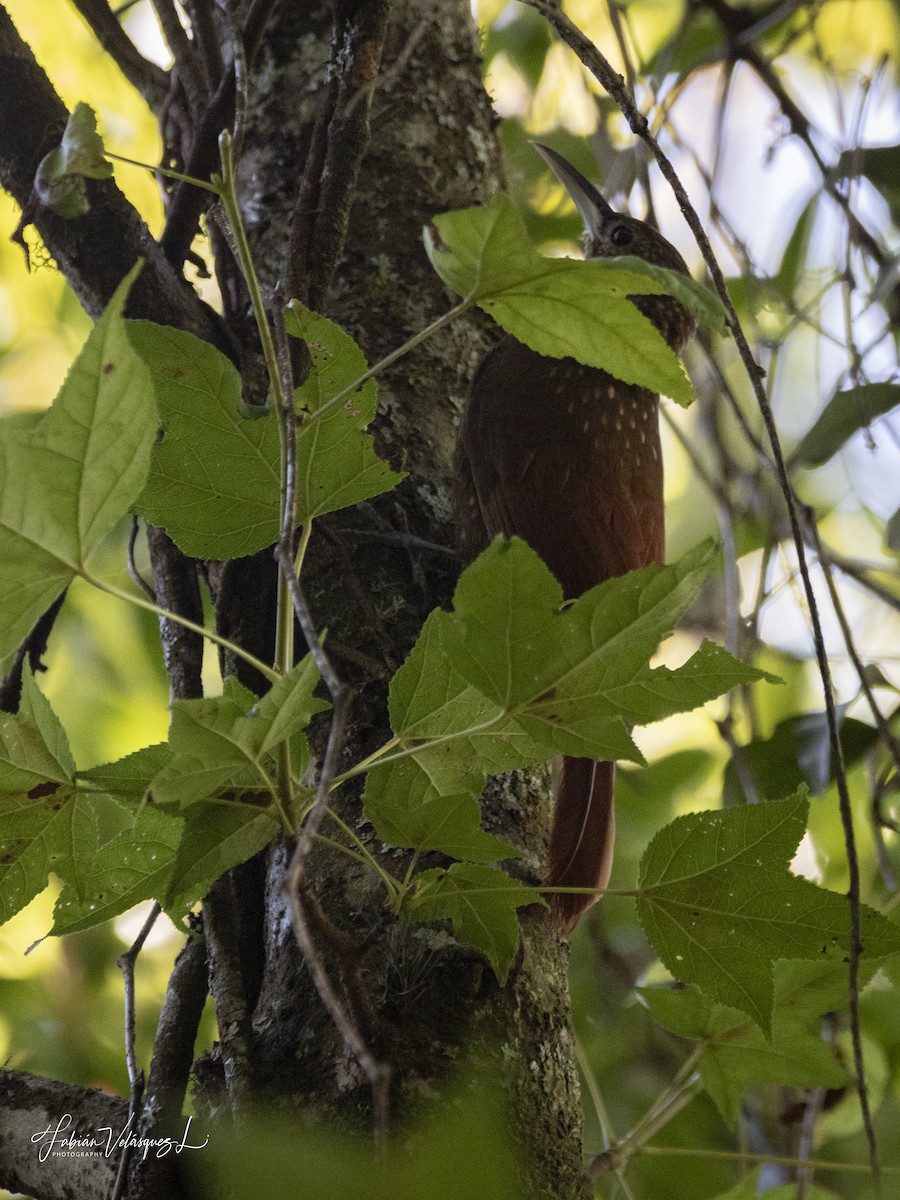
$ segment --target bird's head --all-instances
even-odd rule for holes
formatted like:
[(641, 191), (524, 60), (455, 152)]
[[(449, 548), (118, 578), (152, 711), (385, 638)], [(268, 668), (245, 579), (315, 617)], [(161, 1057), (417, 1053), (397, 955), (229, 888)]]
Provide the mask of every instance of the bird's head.
[[(630, 255), (689, 276), (688, 268), (678, 250), (657, 230), (646, 222), (615, 211), (592, 183), (555, 150), (535, 142), (535, 148), (563, 185), (578, 209), (584, 225), (583, 244), (586, 258), (607, 258)], [(680, 351), (694, 333), (695, 321), (685, 308), (669, 295), (635, 296), (629, 297), (644, 315), (652, 321), (675, 350)]]

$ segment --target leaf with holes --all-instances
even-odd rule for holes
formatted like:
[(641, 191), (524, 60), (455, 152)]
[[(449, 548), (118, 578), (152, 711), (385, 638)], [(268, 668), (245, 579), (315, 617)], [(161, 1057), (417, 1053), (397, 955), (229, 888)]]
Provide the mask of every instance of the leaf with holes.
[[(745, 1012), (769, 1035), (771, 1031), (774, 992), (773, 971), (776, 960), (845, 961), (849, 952), (850, 912), (848, 900), (790, 873), (790, 864), (805, 830), (809, 807), (805, 792), (788, 799), (681, 817), (662, 829), (647, 848), (641, 864), (638, 903), (639, 918), (653, 947), (671, 973), (683, 981), (696, 983), (711, 999)], [(861, 933), (866, 963), (900, 952), (900, 928), (869, 907), (861, 907)]]

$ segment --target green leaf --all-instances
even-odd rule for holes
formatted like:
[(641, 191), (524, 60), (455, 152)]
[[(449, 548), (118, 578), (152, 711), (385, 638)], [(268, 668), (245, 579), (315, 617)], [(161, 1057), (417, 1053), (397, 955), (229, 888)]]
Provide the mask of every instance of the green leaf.
[[(737, 1184), (726, 1192), (718, 1195), (712, 1200), (796, 1200), (798, 1193), (797, 1183), (786, 1184), (760, 1192), (762, 1167), (761, 1166), (754, 1169)], [(806, 1186), (803, 1192), (804, 1200), (841, 1200), (837, 1193), (814, 1184)]]
[(794, 294), (800, 280), (804, 277), (809, 245), (819, 206), (819, 197), (817, 194), (806, 204), (797, 220), (786, 245), (778, 270), (774, 278), (780, 293), (789, 301), (794, 301)]
[(166, 910), (178, 907), (186, 898), (203, 896), (220, 876), (266, 847), (280, 831), (280, 825), (270, 812), (247, 804), (202, 803), (193, 806), (185, 812), (184, 829), (166, 894)]
[(895, 552), (900, 552), (900, 508), (898, 508), (887, 522), (885, 540), (887, 548)]
[(606, 261), (617, 267), (630, 270), (657, 282), (660, 286), (662, 293), (673, 296), (691, 313), (700, 324), (708, 327), (722, 335), (726, 330), (726, 311), (718, 295), (707, 287), (680, 272), (666, 268), (631, 255), (622, 255)]
[(851, 436), (900, 404), (900, 383), (871, 383), (836, 393), (827, 404), (812, 427), (795, 448), (790, 457), (790, 466), (816, 467), (823, 464), (835, 454)]
[(826, 1011), (845, 1009), (849, 983), (845, 964), (800, 962), (777, 962), (775, 969), (775, 993), (771, 1039), (767, 1039), (761, 1029), (740, 1010), (714, 1003), (693, 986), (683, 989), (642, 989), (641, 993), (657, 1022), (674, 1034), (704, 1043), (699, 1065), (704, 1085), (731, 1128), (736, 1125), (747, 1090), (757, 1083), (768, 1082), (797, 1087), (843, 1087), (852, 1081), (845, 1067), (821, 1034), (821, 1017)]
[[(164, 527), (181, 550), (192, 557), (222, 559), (247, 556), (276, 542), (280, 529), (279, 436), (275, 411), (249, 409), (241, 400), (242, 379), (230, 361), (215, 348), (186, 333), (147, 322), (129, 322), (129, 336), (153, 376), (163, 436), (153, 450), (150, 476), (137, 508), (147, 520)], [(299, 428), (297, 442), (297, 524), (387, 491), (401, 479), (374, 452), (371, 436), (363, 432), (375, 414), (375, 385), (371, 382), (313, 422)], [(353, 340), (332, 323), (294, 303), (286, 318), (289, 331), (308, 340), (313, 361), (310, 377), (295, 395), (299, 411), (313, 412), (366, 371), (366, 362)]]
[(86, 843), (93, 847), (90, 804), (82, 799), (76, 799), (69, 788), (61, 785), (51, 793), (33, 797), (0, 792), (0, 924), (10, 919), (46, 887), (51, 872), (62, 878), (73, 873), (80, 852)]
[(475, 863), (455, 863), (447, 870), (426, 871), (418, 875), (416, 895), (407, 912), (412, 919), (424, 921), (451, 919), (454, 936), (461, 944), (475, 948), (485, 955), (500, 983), (504, 984), (519, 942), (520, 932), (516, 908), (543, 901), (538, 892), (499, 870)]
[(423, 851), (438, 851), (454, 858), (474, 862), (490, 862), (521, 856), (520, 852), (506, 841), (481, 829), (478, 799), (481, 789), (445, 795), (436, 788), (427, 770), (427, 763), (408, 757), (384, 767), (373, 767), (368, 774), (364, 799), (364, 815), (372, 822), (379, 838), (389, 845)]
[(117, 761), (79, 772), (79, 778), (90, 782), (94, 787), (117, 796), (143, 799), (155, 777), (167, 763), (170, 751), (168, 743), (160, 743), (141, 749)]
[[(364, 814), (373, 824), (380, 838), (391, 845), (437, 851), (469, 861), (494, 861), (519, 855), (508, 843), (481, 830), (478, 803), (487, 775), (535, 762), (531, 740), (500, 718), (499, 708), (468, 684), (453, 668), (441, 647), (441, 615), (436, 611), (429, 615), (412, 652), (390, 683), (389, 710), (393, 728), (403, 746), (427, 738), (450, 738), (435, 745), (426, 744), (413, 755), (369, 769), (364, 796)], [(489, 719), (489, 729), (479, 734), (476, 730)]]
[(662, 638), (668, 635), (716, 564), (717, 554), (706, 544), (671, 566), (654, 565), (599, 585), (565, 608), (560, 586), (538, 557), (521, 539), (497, 539), (460, 578), (454, 597), (454, 613), (440, 614), (441, 644), (454, 669), (549, 754), (558, 753), (601, 759), (643, 760), (628, 732), (629, 725), (652, 722), (695, 706), (723, 693), (737, 682), (764, 678), (761, 673), (736, 661), (719, 648), (705, 643), (682, 668), (650, 668), (647, 664)]
[(241, 375), (219, 350), (188, 333), (145, 321), (128, 322), (129, 339), (151, 374), (163, 434), (153, 449), (149, 478), (136, 508), (148, 521), (163, 527), (186, 555), (220, 560), (252, 554), (277, 540), (279, 529), (279, 441), (276, 414), (267, 410), (251, 416), (241, 401)]
[(260, 700), (232, 677), (226, 679), (221, 697), (175, 702), (172, 707), (171, 756), (152, 783), (152, 794), (156, 803), (185, 806), (212, 796), (225, 789), (274, 791), (272, 755), (279, 744), (290, 737), (293, 745), (295, 774), (302, 774), (308, 764), (308, 746), (302, 732), (313, 714), (327, 709), (328, 703), (312, 696), (320, 676), (309, 655)]
[(96, 131), (96, 117), (89, 105), (79, 102), (69, 116), (60, 145), (49, 152), (39, 164), (35, 179), (35, 191), (42, 203), (61, 216), (68, 218), (84, 215), (90, 210), (83, 178), (102, 179), (112, 177), (113, 165), (106, 159), (102, 140)]
[[(741, 747), (740, 752), (745, 766), (750, 770), (757, 786), (757, 794), (770, 799), (779, 799), (790, 795), (805, 783), (814, 795), (821, 795), (834, 778), (835, 758), (831, 748), (827, 717), (824, 712), (810, 712), (788, 718), (777, 725), (770, 738), (755, 740)], [(873, 726), (845, 716), (845, 705), (838, 710), (840, 737), (845, 766), (852, 766), (878, 741), (878, 734)], [(726, 766), (723, 781), (723, 798), (726, 806), (748, 802), (733, 757)]]
[(430, 615), (411, 654), (390, 684), (389, 713), (401, 757), (371, 767), (365, 793), (365, 812), (382, 839), (396, 845), (440, 851), (454, 857), (487, 861), (510, 856), (510, 846), (477, 830), (475, 802), (482, 792), (486, 775), (537, 764), (559, 752), (588, 757), (642, 759), (627, 730), (632, 723), (648, 722), (707, 701), (740, 681), (764, 677), (714, 646), (704, 645), (681, 669), (649, 668), (649, 660), (715, 566), (717, 556), (708, 545), (671, 567), (654, 566), (596, 587), (571, 606), (564, 606), (560, 586), (539, 558), (521, 539), (499, 539), (462, 574), (455, 594), (453, 614), (437, 610)]
[(137, 272), (137, 266), (120, 284), (107, 309), (90, 334), (51, 409), (29, 428), (18, 423), (0, 423), (0, 673), (5, 673), (14, 653), (38, 619), (78, 573), (83, 573), (93, 552), (131, 505), (143, 485), (156, 426), (151, 387), (142, 363), (131, 351), (120, 316), (129, 290)]
[[(406, 475), (396, 473), (376, 454), (371, 436), (364, 432), (375, 416), (377, 392), (374, 380), (369, 380), (322, 416), (299, 425), (297, 443), (297, 518), (300, 525), (321, 514), (348, 507), (394, 488)], [(306, 382), (294, 394), (299, 415), (316, 413), (364, 374), (368, 366), (358, 345), (340, 327), (294, 300), (286, 307), (285, 324), (288, 333), (305, 341), (314, 366)]]
[(836, 170), (851, 179), (863, 174), (880, 191), (889, 205), (892, 219), (896, 222), (900, 211), (900, 145), (894, 145), (871, 147), (855, 147), (841, 153)]
[(0, 713), (0, 793), (19, 793), (35, 791), (42, 795), (51, 795), (58, 790), (58, 786), (71, 784), (75, 768), (64, 730), (48, 702), (37, 686), (30, 668), (26, 663), (23, 673), (22, 698), (18, 714)]
[[(804, 793), (788, 799), (680, 817), (656, 834), (641, 862), (638, 914), (648, 938), (668, 970), (679, 979), (697, 984), (711, 999), (748, 1013), (766, 1033), (770, 1033), (774, 992), (773, 965), (777, 959), (844, 960), (849, 952), (850, 911), (847, 899), (791, 874), (788, 867), (805, 830), (809, 804)], [(867, 962), (900, 952), (900, 928), (864, 905), (861, 911), (861, 932)]]
[(153, 805), (146, 805), (137, 813), (129, 827), (100, 847), (90, 859), (88, 875), (90, 886), (80, 892), (73, 886), (65, 887), (60, 894), (54, 912), (54, 923), (50, 933), (57, 936), (87, 929), (111, 919), (145, 900), (162, 898), (166, 892), (182, 831), (183, 823), (178, 817), (160, 812)]
[[(691, 403), (693, 392), (679, 360), (655, 327), (627, 298), (632, 295), (669, 293), (674, 286), (695, 305), (696, 290), (680, 275), (677, 285), (660, 269), (619, 265), (618, 260), (543, 259), (530, 245), (521, 220), (507, 196), (498, 193), (487, 207), (442, 214), (425, 231), (425, 248), (437, 273), (454, 291), (482, 307), (506, 330), (538, 353), (557, 358), (570, 356), (590, 366), (601, 368), (617, 378), (665, 394), (682, 404)], [(711, 308), (711, 302), (703, 301), (704, 310)]]

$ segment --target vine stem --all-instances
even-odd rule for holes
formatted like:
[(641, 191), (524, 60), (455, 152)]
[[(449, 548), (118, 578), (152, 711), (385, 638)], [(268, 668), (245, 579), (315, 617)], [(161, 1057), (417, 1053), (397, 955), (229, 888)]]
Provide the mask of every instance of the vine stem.
[(752, 388), (770, 442), (779, 485), (785, 501), (812, 628), (817, 665), (822, 682), (829, 738), (834, 758), (840, 813), (848, 862), (850, 923), (849, 1002), (854, 1064), (863, 1123), (867, 1140), (875, 1195), (880, 1196), (880, 1161), (866, 1082), (859, 1014), (859, 971), (861, 951), (860, 908), (860, 874), (852, 812), (831, 675), (818, 606), (812, 584), (799, 514), (772, 410), (762, 382), (765, 373), (754, 358), (725, 283), (724, 277), (699, 217), (677, 173), (650, 130), (646, 117), (639, 111), (624, 82), (589, 38), (550, 0), (522, 0), (527, 5), (542, 15), (615, 101), (634, 134), (647, 145), (676, 198), (710, 272), (716, 290), (727, 312), (727, 321)]
[[(225, 129), (218, 138), (223, 175), (212, 179), (218, 187), (221, 200), (232, 235), (239, 267), (246, 283), (260, 341), (279, 429), (280, 463), (280, 507), (283, 531), (286, 526), (292, 538), (295, 521), (296, 499), (288, 458), (288, 447), (295, 435), (293, 397), (292, 390), (285, 385), (282, 366), (267, 313), (237, 197), (233, 161), (233, 142), (229, 132)], [(284, 573), (279, 571), (276, 604), (276, 637), (274, 665), (278, 674), (285, 675), (292, 669), (294, 661), (294, 615)], [(289, 817), (293, 807), (293, 785), (290, 739), (284, 738), (278, 746), (278, 787), (280, 805)]]

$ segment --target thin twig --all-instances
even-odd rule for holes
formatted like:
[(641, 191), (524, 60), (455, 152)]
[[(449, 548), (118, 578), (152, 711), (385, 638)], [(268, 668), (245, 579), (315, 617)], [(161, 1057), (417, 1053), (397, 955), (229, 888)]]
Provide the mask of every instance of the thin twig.
[(215, 26), (210, 0), (186, 0), (189, 14), (194, 43), (198, 51), (198, 58), (207, 94), (212, 94), (220, 79), (224, 66), (219, 45), (219, 36)]
[[(144, 1096), (139, 1132), (141, 1137), (175, 1136), (182, 1117), (185, 1096), (193, 1063), (195, 1042), (208, 990), (205, 938), (198, 934), (189, 938), (178, 955), (167, 983), (165, 999), (159, 1017)], [(129, 1174), (129, 1185), (136, 1195), (165, 1196), (172, 1194), (176, 1165), (171, 1157), (152, 1154), (135, 1162)]]
[(105, 52), (109, 54), (127, 80), (137, 89), (154, 112), (158, 111), (169, 89), (169, 76), (165, 70), (143, 56), (120, 24), (117, 13), (113, 12), (106, 0), (73, 0), (74, 5), (90, 27)]
[[(144, 944), (161, 912), (161, 905), (155, 902), (137, 937), (129, 949), (117, 957), (117, 964), (122, 971), (124, 987), (124, 1020), (125, 1054), (130, 1087), (128, 1125), (129, 1130), (138, 1117), (143, 1096), (144, 1082), (143, 1072), (138, 1070), (135, 1045), (136, 1029), (135, 1004), (135, 964)], [(128, 1163), (131, 1155), (131, 1138), (126, 1138), (119, 1163), (111, 1200), (118, 1200), (123, 1195), (127, 1176)]]
[(140, 529), (140, 522), (138, 516), (133, 516), (127, 546), (126, 557), (128, 573), (131, 578), (144, 592), (152, 603), (156, 604), (157, 600), (155, 591), (139, 571), (135, 558), (135, 548)]
[(726, 310), (727, 320), (759, 406), (773, 454), (777, 476), (784, 496), (812, 626), (815, 654), (823, 686), (829, 736), (835, 760), (835, 775), (848, 864), (850, 920), (849, 995), (854, 1061), (861, 1109), (876, 1195), (880, 1195), (880, 1161), (866, 1084), (859, 1019), (859, 970), (861, 950), (860, 915), (860, 874), (852, 812), (830, 670), (816, 597), (812, 586), (801, 525), (772, 409), (762, 383), (764, 373), (754, 358), (731, 299), (723, 275), (700, 220), (674, 168), (649, 129), (648, 122), (635, 105), (624, 82), (584, 33), (548, 0), (522, 0), (543, 15), (617, 103), (634, 134), (646, 143), (673, 191), (707, 265), (716, 290)]
[(239, 934), (238, 898), (235, 893), (234, 876), (230, 871), (215, 882), (204, 900), (204, 928), (206, 932), (209, 990), (215, 1005), (226, 1091), (232, 1116), (239, 1117), (245, 1113), (253, 1092), (252, 1016), (248, 1006)]
[(180, 20), (174, 0), (151, 0), (167, 44), (175, 61), (175, 69), (183, 85), (191, 112), (195, 116), (201, 112), (206, 94), (204, 83), (194, 52), (193, 44)]

